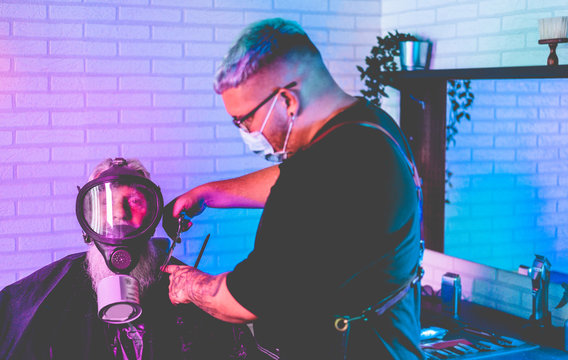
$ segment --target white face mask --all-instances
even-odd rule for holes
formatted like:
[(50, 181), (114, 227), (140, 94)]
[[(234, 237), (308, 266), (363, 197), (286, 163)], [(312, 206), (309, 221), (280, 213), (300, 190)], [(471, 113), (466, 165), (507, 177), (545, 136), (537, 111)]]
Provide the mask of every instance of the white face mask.
[(267, 139), (262, 133), (266, 124), (277, 101), (278, 97), (276, 96), (273, 101), (267, 114), (259, 131), (251, 132), (239, 128), (240, 133), (243, 140), (250, 150), (259, 155), (264, 156), (266, 160), (277, 162), (281, 162), (289, 156), (289, 154), (286, 150), (287, 145), (294, 121), (294, 116), (290, 122), (282, 150), (278, 152), (275, 151), (273, 147)]

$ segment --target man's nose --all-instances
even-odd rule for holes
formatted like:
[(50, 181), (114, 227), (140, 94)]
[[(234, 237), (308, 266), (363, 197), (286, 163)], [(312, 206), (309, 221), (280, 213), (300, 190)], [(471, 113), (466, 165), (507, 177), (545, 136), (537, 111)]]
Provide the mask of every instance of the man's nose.
[(122, 199), (124, 200), (118, 202), (115, 204), (114, 215), (115, 218), (123, 220), (127, 220), (131, 219), (132, 215), (129, 204), (127, 200), (128, 199)]

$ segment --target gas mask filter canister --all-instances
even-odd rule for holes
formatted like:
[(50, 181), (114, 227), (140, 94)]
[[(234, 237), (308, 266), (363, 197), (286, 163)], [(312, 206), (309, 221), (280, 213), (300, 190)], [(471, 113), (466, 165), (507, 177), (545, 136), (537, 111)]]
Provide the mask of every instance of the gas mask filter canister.
[(122, 274), (119, 274), (102, 279), (99, 283), (97, 289), (98, 314), (100, 319), (109, 323), (119, 324), (129, 322), (138, 318), (142, 314), (142, 309), (139, 303), (139, 285), (138, 280), (131, 276)]
[(105, 322), (117, 324), (126, 323), (136, 319), (143, 313), (139, 301), (139, 281), (128, 273), (137, 266), (140, 254), (153, 234), (162, 214), (163, 200), (160, 189), (139, 171), (126, 167), (127, 161), (119, 157), (113, 161), (112, 166), (80, 189), (76, 204), (76, 216), (83, 230), (86, 241), (92, 241), (102, 255), (108, 268), (116, 274), (101, 280), (97, 286), (98, 315)]

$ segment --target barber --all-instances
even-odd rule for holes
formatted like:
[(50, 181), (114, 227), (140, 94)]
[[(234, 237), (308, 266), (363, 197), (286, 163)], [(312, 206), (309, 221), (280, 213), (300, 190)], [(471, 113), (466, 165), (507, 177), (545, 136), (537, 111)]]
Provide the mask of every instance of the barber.
[[(317, 48), (297, 23), (280, 19), (268, 19), (250, 25), (243, 31), (222, 62), (215, 79), (215, 91), (221, 95), (226, 109), (251, 150), (267, 159), (282, 163), (236, 178), (203, 184), (174, 199), (164, 210), (164, 227), (169, 234), (175, 229), (176, 219), (183, 211), (190, 216), (198, 216), (206, 207), (227, 208), (264, 208), (257, 231), (254, 249), (233, 271), (217, 275), (210, 275), (188, 266), (168, 266), (166, 271), (170, 273), (169, 297), (174, 304), (191, 302), (221, 320), (237, 323), (254, 321), (255, 334), (261, 350), (274, 359), (413, 359), (422, 357), (419, 345), (419, 288), (409, 285), (417, 273), (420, 254), (420, 210), (415, 168), (404, 136), (390, 116), (363, 99), (350, 96), (339, 87), (328, 71)], [(373, 316), (375, 308), (397, 295), (381, 316)]]

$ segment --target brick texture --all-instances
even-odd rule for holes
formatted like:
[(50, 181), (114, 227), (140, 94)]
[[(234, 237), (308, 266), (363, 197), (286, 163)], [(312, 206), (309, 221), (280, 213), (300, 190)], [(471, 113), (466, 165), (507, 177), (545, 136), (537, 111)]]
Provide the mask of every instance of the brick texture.
[[(432, 39), (436, 44), (432, 64), (433, 68), (526, 65), (545, 64), (547, 47), (537, 45), (537, 19), (568, 11), (564, 1), (519, 0), (494, 1), (482, 0), (458, 3), (450, 0), (411, 1), (319, 0), (315, 1), (151, 0), (62, 2), (54, 0), (40, 0), (32, 2), (9, 1), (0, 5), (0, 74), (3, 83), (0, 105), (0, 288), (56, 259), (84, 248), (72, 205), (77, 185), (84, 184), (91, 168), (103, 158), (119, 156), (140, 157), (164, 191), (166, 202), (198, 183), (242, 174), (269, 165), (247, 152), (211, 86), (215, 67), (245, 23), (277, 15), (299, 21), (320, 48), (338, 82), (355, 95), (361, 87), (355, 65), (362, 63), (379, 34), (396, 29)], [(533, 80), (519, 84), (502, 82), (476, 87), (475, 120), (460, 127), (456, 146), (448, 154), (448, 167), (454, 171), (454, 191), (447, 193), (451, 201), (447, 211), (448, 237), (458, 239), (457, 245), (447, 245), (473, 255), (470, 245), (481, 238), (486, 244), (493, 235), (506, 242), (519, 241), (527, 247), (543, 241), (555, 244), (567, 243), (568, 225), (550, 223), (568, 217), (565, 198), (568, 121), (564, 107), (568, 104), (568, 90), (564, 82)], [(190, 263), (195, 257), (195, 246), (209, 232), (216, 245), (207, 250), (201, 268), (214, 274), (229, 270), (251, 250), (260, 211), (208, 210), (198, 218), (176, 255)], [(467, 297), (498, 304), (498, 291), (493, 291), (494, 281), (506, 282), (503, 309), (526, 309), (526, 290), (519, 280), (501, 279), (511, 274), (451, 257), (449, 267), (441, 268), (442, 258), (430, 262), (427, 280), (437, 284), (444, 271), (463, 271)], [(500, 222), (489, 204), (498, 198), (507, 217)], [(533, 220), (534, 228), (515, 229), (515, 216), (521, 221)], [(502, 247), (486, 253), (498, 260), (508, 252)], [(568, 266), (559, 254), (550, 258), (555, 267)], [(559, 46), (558, 55), (563, 64), (568, 58), (568, 48)], [(555, 320), (567, 314), (554, 312)], [(530, 263), (530, 257), (517, 260)], [(159, 227), (156, 235), (165, 236)]]
[[(3, 265), (0, 269), (0, 287), (7, 284), (68, 253), (84, 249), (74, 212), (75, 186), (84, 184), (91, 168), (104, 158), (120, 156), (141, 158), (163, 190), (167, 201), (199, 183), (241, 174), (269, 165), (246, 149), (211, 87), (215, 69), (244, 24), (264, 18), (279, 16), (295, 20), (302, 24), (322, 51), (324, 58), (331, 61), (331, 69), (348, 91), (354, 92), (358, 74), (354, 66), (361, 62), (354, 49), (363, 46), (371, 48), (380, 27), (380, 6), (378, 2), (335, 0), (302, 1), (168, 0), (131, 0), (116, 2), (39, 0), (32, 2), (9, 1), (0, 5), (0, 34), (2, 90), (0, 102), (0, 250)], [(195, 257), (195, 245), (209, 232), (215, 239), (214, 246), (208, 249), (201, 266), (212, 274), (229, 270), (251, 250), (260, 212), (209, 210), (197, 219), (191, 232), (184, 235), (188, 245), (179, 248), (177, 256), (188, 261)], [(159, 226), (157, 236), (166, 236)]]

